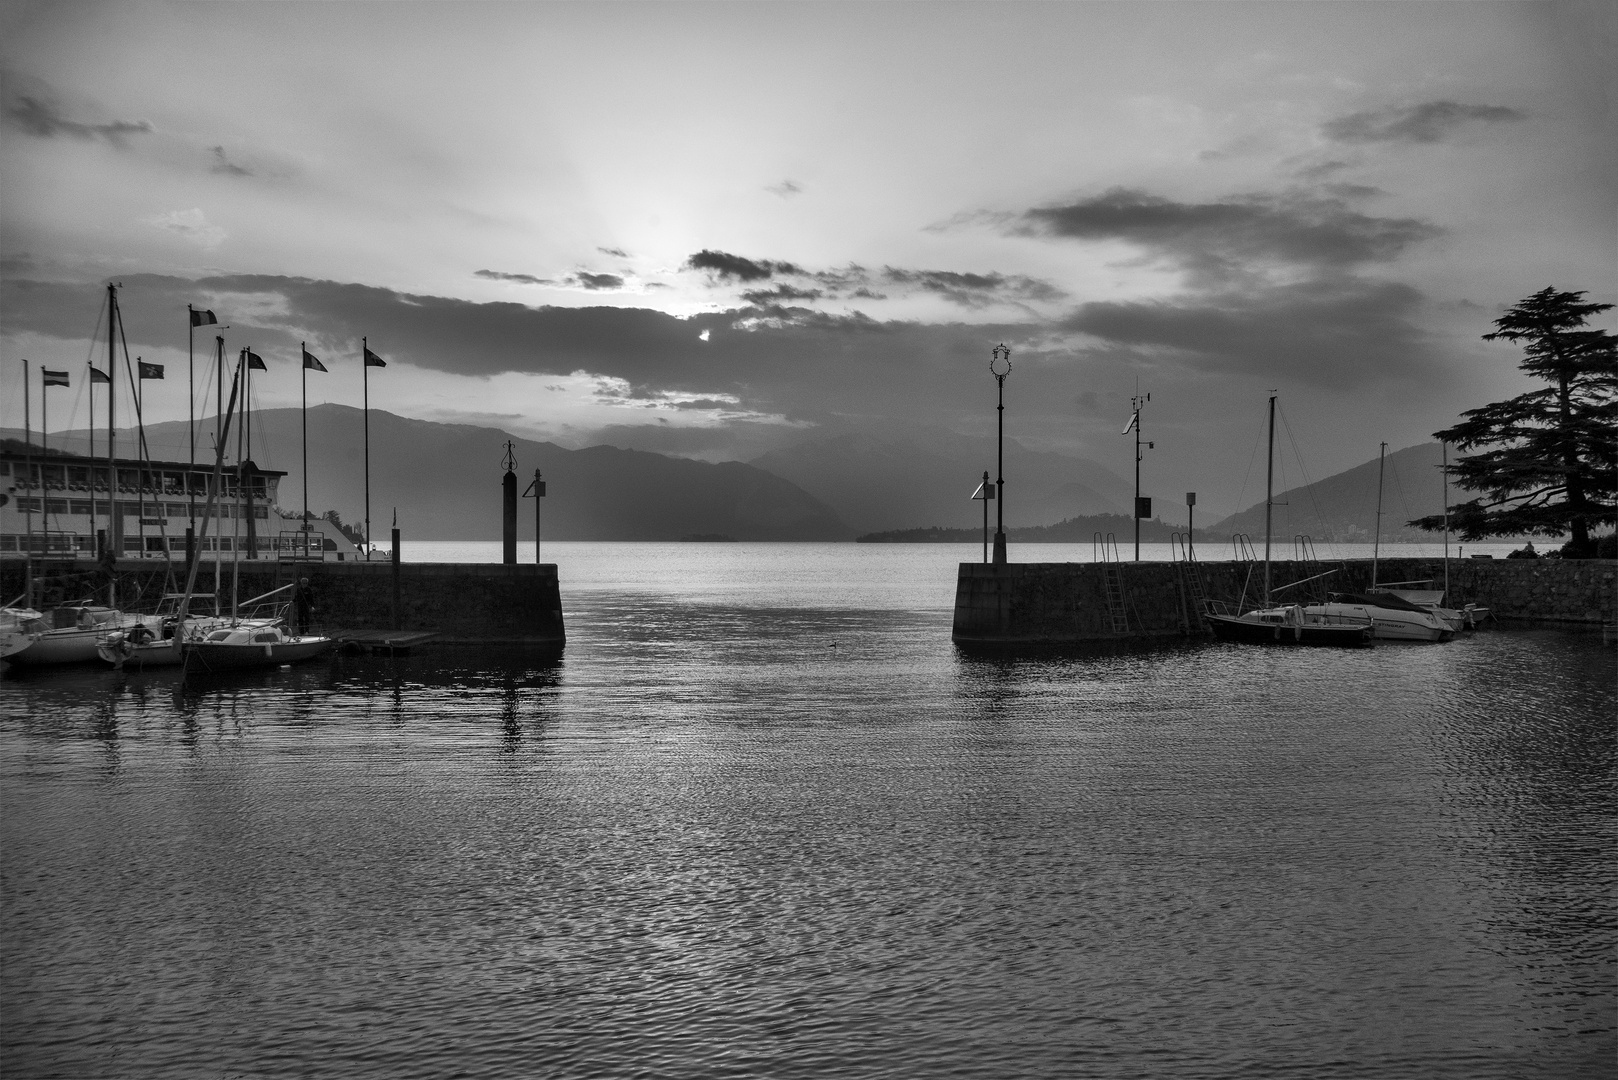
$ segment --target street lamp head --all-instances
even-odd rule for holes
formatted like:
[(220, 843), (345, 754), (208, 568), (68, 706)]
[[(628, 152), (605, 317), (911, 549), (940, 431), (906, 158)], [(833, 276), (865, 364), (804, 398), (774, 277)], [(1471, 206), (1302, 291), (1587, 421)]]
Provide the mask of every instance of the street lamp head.
[(990, 366), (990, 370), (998, 380), (1003, 380), (1009, 373), (1011, 369), (1010, 355), (1011, 350), (1002, 343), (994, 348)]

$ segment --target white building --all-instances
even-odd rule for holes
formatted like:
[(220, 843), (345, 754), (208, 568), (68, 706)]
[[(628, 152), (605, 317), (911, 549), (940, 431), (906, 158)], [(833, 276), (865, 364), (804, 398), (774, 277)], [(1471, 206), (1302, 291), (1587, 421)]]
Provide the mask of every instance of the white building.
[(107, 460), (31, 446), (17, 439), (0, 440), (0, 558), (22, 558), (27, 552), (59, 558), (95, 559), (106, 542), (120, 558), (185, 559), (187, 529), (193, 529), (199, 553), (206, 559), (240, 552), (243, 558), (356, 559), (360, 551), (334, 523), (321, 517), (302, 522), (298, 513), (281, 510), (277, 505), (278, 485), (285, 472), (258, 468), (250, 462), (222, 470), (221, 489), (204, 530), (204, 515), (213, 478), (212, 465), (116, 458), (116, 487), (109, 490)]

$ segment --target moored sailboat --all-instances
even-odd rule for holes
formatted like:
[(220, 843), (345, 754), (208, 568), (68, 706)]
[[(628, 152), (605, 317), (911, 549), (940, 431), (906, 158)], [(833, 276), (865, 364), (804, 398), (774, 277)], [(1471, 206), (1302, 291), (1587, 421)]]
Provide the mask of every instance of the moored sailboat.
[(1357, 647), (1371, 644), (1371, 627), (1364, 619), (1342, 617), (1311, 611), (1302, 605), (1271, 606), (1271, 547), (1273, 488), (1273, 456), (1276, 397), (1269, 397), (1269, 437), (1266, 478), (1263, 602), (1259, 608), (1236, 614), (1208, 611), (1205, 617), (1215, 637), (1227, 641), (1258, 644), (1342, 646)]

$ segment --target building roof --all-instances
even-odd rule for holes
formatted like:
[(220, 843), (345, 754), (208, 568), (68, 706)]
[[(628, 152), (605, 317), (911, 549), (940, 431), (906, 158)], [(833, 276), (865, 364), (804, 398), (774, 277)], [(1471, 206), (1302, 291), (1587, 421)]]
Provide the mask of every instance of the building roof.
[[(103, 456), (94, 457), (26, 443), (21, 439), (5, 438), (0, 440), (0, 458), (21, 461), (31, 457), (37, 464), (105, 465), (107, 459)], [(213, 463), (196, 463), (156, 460), (144, 460), (120, 456), (114, 459), (117, 466), (142, 467), (155, 470), (199, 470), (212, 473)], [(256, 474), (267, 476), (287, 476), (287, 471), (262, 468), (249, 461)], [(224, 467), (227, 472), (234, 472), (236, 465), (228, 464)]]

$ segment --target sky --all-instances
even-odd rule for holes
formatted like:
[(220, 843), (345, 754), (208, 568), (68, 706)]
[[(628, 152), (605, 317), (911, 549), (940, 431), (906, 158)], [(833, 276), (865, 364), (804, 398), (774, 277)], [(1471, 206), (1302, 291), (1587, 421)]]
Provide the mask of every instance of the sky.
[(71, 371), (72, 388), (51, 391), (49, 428), (86, 424), (85, 363), (105, 358), (105, 284), (118, 282), (129, 350), (167, 373), (142, 385), (147, 420), (185, 418), (189, 369), (208, 402), (215, 330), (188, 335), (187, 303), (216, 312), (229, 356), (248, 346), (265, 358), (255, 404), (298, 405), (301, 346), (329, 369), (307, 375), (308, 402), (362, 403), (361, 337), (389, 366), (370, 370), (370, 405), (415, 418), (485, 424), (574, 447), (605, 443), (714, 460), (742, 460), (807, 439), (924, 430), (979, 444), (992, 466), (997, 385), (987, 366), (997, 343), (1012, 349), (1004, 391), (1006, 436), (1132, 472), (1131, 398), (1145, 394), (1143, 488), (1167, 500), (1200, 490), (1199, 515), (1252, 501), (1252, 454), (1273, 392), (1308, 479), (1426, 440), (1465, 410), (1526, 389), (1513, 347), (1479, 340), (1503, 308), (1547, 285), (1615, 300), (1614, 5), (1578, 2), (1225, 2), (835, 4), (247, 3), (7, 3), (0, 14), (0, 426), (23, 426), (22, 363), (39, 366)]

